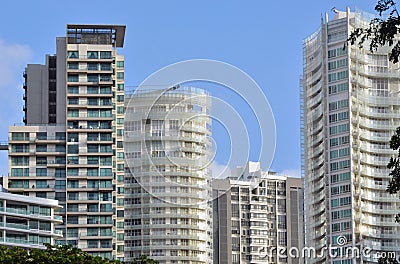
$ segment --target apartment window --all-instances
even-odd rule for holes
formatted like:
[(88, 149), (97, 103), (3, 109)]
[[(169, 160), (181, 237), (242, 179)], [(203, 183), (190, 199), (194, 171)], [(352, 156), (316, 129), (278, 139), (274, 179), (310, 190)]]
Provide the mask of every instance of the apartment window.
[(78, 82), (79, 80), (79, 76), (76, 74), (68, 74), (68, 82)]
[(372, 95), (383, 96), (387, 97), (389, 93), (388, 86), (388, 79), (386, 78), (382, 79), (372, 79), (372, 88), (371, 93)]
[(68, 204), (67, 207), (67, 211), (70, 212), (78, 212), (79, 209), (78, 204)]
[(55, 195), (55, 199), (59, 201), (66, 201), (66, 193), (64, 192), (56, 192)]
[(78, 154), (79, 151), (78, 146), (79, 145), (68, 145), (68, 154)]
[(333, 171), (345, 169), (350, 167), (350, 160), (346, 160), (342, 161), (334, 162), (330, 163), (330, 171)]
[(349, 130), (349, 124), (347, 123), (348, 124), (343, 124), (335, 126), (329, 127), (329, 129), (330, 135), (339, 134), (339, 133), (348, 132)]
[(64, 132), (56, 132), (56, 140), (65, 140), (66, 136), (66, 133)]
[(40, 140), (47, 140), (47, 132), (37, 132), (36, 135), (37, 139)]
[(87, 76), (87, 80), (88, 82), (92, 82), (97, 83), (99, 80), (99, 76), (96, 74), (88, 74)]
[(100, 69), (103, 71), (110, 71), (112, 68), (110, 63), (101, 63), (100, 65)]
[(36, 180), (36, 188), (47, 188), (47, 180)]
[(90, 156), (88, 157), (87, 158), (87, 164), (99, 164), (99, 157), (95, 156), (94, 157)]
[(100, 193), (101, 197), (101, 201), (112, 201), (112, 196), (111, 192), (102, 192)]
[(65, 180), (56, 180), (55, 183), (55, 189), (58, 190), (64, 190), (66, 189), (66, 185)]
[(29, 140), (29, 133), (21, 132), (12, 132), (12, 140), (16, 141), (20, 141)]
[(109, 204), (100, 204), (100, 212), (112, 212), (112, 204), (108, 203)]
[(88, 117), (99, 117), (99, 111), (97, 110), (87, 110), (87, 113)]
[(69, 62), (68, 65), (68, 69), (75, 69), (73, 70), (78, 69), (79, 69), (79, 64), (77, 63), (73, 63)]
[(78, 117), (79, 115), (79, 111), (77, 110), (68, 110), (68, 114), (67, 112), (68, 117)]
[(97, 59), (98, 57), (98, 52), (96, 51), (88, 51), (87, 54), (87, 58), (92, 59)]
[(12, 152), (16, 152), (18, 153), (25, 152), (29, 152), (29, 145), (27, 144), (23, 144), (25, 145), (12, 145)]
[[(87, 88), (87, 93), (90, 94), (98, 94), (99, 89), (97, 88), (99, 87), (94, 86), (90, 86), (88, 87)], [(95, 100), (96, 100), (96, 103), (92, 104), (88, 104), (91, 105), (97, 105), (97, 99), (89, 98), (88, 101), (91, 102)]]
[(117, 72), (117, 79), (120, 80), (124, 79), (124, 72)]
[(90, 176), (97, 176), (99, 175), (98, 168), (88, 168), (87, 171), (87, 175)]
[(124, 153), (122, 152), (117, 152), (117, 160), (124, 160)]
[(68, 171), (68, 176), (78, 176), (79, 170), (80, 169), (74, 168), (69, 168)]
[(111, 94), (112, 92), (111, 87), (100, 87), (100, 94)]
[(79, 88), (76, 86), (68, 86), (68, 93), (71, 94), (79, 94)]
[(124, 95), (117, 95), (117, 102), (124, 102)]
[(36, 168), (36, 176), (47, 176), (47, 169), (45, 168)]
[(152, 130), (152, 135), (155, 136), (163, 136), (164, 134), (164, 120), (152, 120), (151, 124)]
[(124, 91), (124, 84), (117, 84), (117, 91)]
[(124, 118), (117, 118), (117, 125), (123, 125), (124, 123)]
[(116, 64), (117, 68), (124, 68), (124, 61), (117, 61)]
[(103, 153), (109, 153), (113, 152), (112, 147), (111, 145), (100, 145), (100, 152)]
[(29, 176), (29, 168), (12, 168), (11, 171), (11, 176)]
[(45, 192), (36, 192), (36, 197), (41, 198), (47, 198), (47, 193)]
[(79, 52), (77, 51), (68, 51), (67, 54), (68, 58), (74, 58), (72, 59), (79, 58)]
[(76, 133), (69, 133), (68, 136), (68, 142), (78, 142), (78, 134)]
[(382, 73), (387, 72), (388, 68), (388, 59), (387, 55), (374, 54), (370, 54), (369, 57), (370, 62), (368, 65), (368, 69), (373, 72), (377, 72)]
[(130, 122), (126, 122), (126, 127), (127, 131), (141, 131), (141, 121), (128, 121)]
[(105, 166), (111, 166), (112, 164), (112, 158), (110, 157), (100, 157), (100, 165)]
[(101, 51), (100, 54), (100, 58), (103, 59), (111, 59), (112, 57), (111, 51)]
[(55, 173), (55, 177), (58, 178), (65, 178), (66, 174), (66, 173), (65, 169), (56, 169)]
[(332, 208), (343, 206), (351, 204), (351, 198), (349, 197), (342, 197), (340, 198), (333, 199), (332, 198), (331, 203)]
[(100, 171), (100, 176), (112, 176), (112, 169), (110, 168), (101, 168)]
[(46, 165), (47, 163), (47, 158), (45, 157), (36, 157), (36, 165)]

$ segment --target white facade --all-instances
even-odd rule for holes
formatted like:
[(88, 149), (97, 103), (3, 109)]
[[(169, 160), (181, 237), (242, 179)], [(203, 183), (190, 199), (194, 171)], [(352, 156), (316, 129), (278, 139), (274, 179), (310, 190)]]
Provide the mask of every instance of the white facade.
[(208, 116), (211, 105), (211, 99), (205, 91), (199, 89), (182, 87), (177, 89), (170, 89), (138, 92), (128, 97), (127, 102), (124, 145), (127, 170), (125, 174), (125, 263), (132, 263), (133, 259), (142, 255), (146, 255), (163, 263), (181, 263), (212, 264), (212, 221), (211, 198), (211, 170), (210, 165), (212, 149), (211, 136), (211, 121)]
[(343, 256), (330, 258), (326, 253), (324, 257), (308, 259), (309, 263), (377, 263), (376, 252), (387, 251), (399, 252), (400, 244), (400, 226), (393, 221), (400, 204), (398, 196), (388, 194), (386, 190), (390, 177), (386, 166), (391, 156), (397, 154), (388, 148), (391, 135), (400, 124), (400, 102), (399, 89), (400, 73), (397, 66), (388, 61), (388, 48), (381, 48), (372, 54), (368, 48), (360, 49), (356, 46), (343, 47), (352, 29), (368, 24), (371, 16), (358, 11), (354, 13), (348, 12), (338, 12), (330, 22), (326, 17), (318, 31), (306, 39), (303, 44), (304, 68), (302, 88), (304, 99), (304, 129), (303, 133), (304, 147), (304, 161), (306, 229), (306, 246), (313, 247), (318, 251), (330, 245), (351, 247), (362, 249), (367, 247), (372, 250), (370, 256), (359, 257)]
[(42, 243), (54, 244), (55, 239), (63, 237), (61, 232), (53, 227), (56, 225), (62, 223), (62, 217), (54, 215), (55, 210), (61, 209), (57, 201), (54, 200), (22, 196), (8, 193), (0, 191), (0, 245), (13, 246), (29, 249), (35, 248), (42, 249), (46, 248)]

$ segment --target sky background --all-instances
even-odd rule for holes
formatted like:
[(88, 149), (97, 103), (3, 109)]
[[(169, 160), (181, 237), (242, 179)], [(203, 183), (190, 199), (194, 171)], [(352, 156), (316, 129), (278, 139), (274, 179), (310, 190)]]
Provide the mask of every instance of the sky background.
[[(167, 65), (184, 60), (195, 59), (208, 59), (219, 60), (236, 66), (251, 76), (262, 89), (267, 97), (275, 117), (277, 137), (275, 157), (271, 166), (272, 170), (296, 176), (300, 174), (300, 154), (299, 79), (302, 72), (302, 40), (319, 28), (322, 15), (327, 11), (332, 18), (331, 7), (344, 11), (347, 5), (353, 10), (357, 7), (373, 14), (375, 1), (332, 1), (328, 0), (278, 1), (255, 0), (251, 1), (217, 1), (213, 0), (193, 1), (162, 0), (132, 1), (79, 1), (71, 0), (67, 3), (55, 1), (3, 1), (0, 20), (0, 141), (7, 141), (8, 126), (22, 122), (23, 69), (27, 63), (44, 63), (45, 55), (55, 53), (55, 37), (65, 35), (66, 24), (123, 24), (127, 26), (124, 49), (125, 61), (125, 86), (137, 86), (150, 74)], [(221, 139), (217, 154), (217, 165), (223, 167), (227, 159), (223, 149), (229, 147), (229, 143), (224, 141), (227, 135), (216, 126), (216, 140)], [(7, 155), (4, 150), (0, 155), (0, 174), (7, 174)], [(253, 147), (250, 153), (250, 159), (254, 160), (258, 157), (259, 147)], [(248, 128), (251, 138), (253, 125)]]

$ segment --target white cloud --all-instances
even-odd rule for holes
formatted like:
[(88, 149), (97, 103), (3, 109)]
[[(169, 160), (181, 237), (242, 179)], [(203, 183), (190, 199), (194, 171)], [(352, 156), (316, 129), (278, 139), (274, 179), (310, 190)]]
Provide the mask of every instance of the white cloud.
[(301, 176), (301, 171), (298, 169), (285, 169), (278, 173), (280, 175), (284, 175), (292, 177), (300, 178)]
[(21, 69), (24, 67), (28, 59), (31, 57), (32, 53), (31, 49), (27, 45), (13, 44), (8, 44), (1, 40), (0, 41), (0, 91), (2, 92), (6, 90), (6, 86), (16, 84), (17, 81), (21, 81), (22, 75)]
[[(28, 61), (32, 55), (32, 51), (28, 46), (14, 43), (7, 43), (0, 39), (0, 92), (1, 96), (0, 105), (0, 141), (6, 141), (8, 133), (8, 126), (10, 126), (17, 122), (22, 122), (22, 118), (23, 114), (22, 110), (23, 102), (22, 97), (23, 91), (22, 86), (23, 80), (22, 73)], [(7, 153), (4, 151), (0, 153), (0, 174), (7, 173)]]
[(212, 166), (212, 177), (218, 179), (223, 179), (229, 176), (230, 176), (231, 171), (230, 169), (227, 165), (218, 163), (219, 162), (213, 161)]

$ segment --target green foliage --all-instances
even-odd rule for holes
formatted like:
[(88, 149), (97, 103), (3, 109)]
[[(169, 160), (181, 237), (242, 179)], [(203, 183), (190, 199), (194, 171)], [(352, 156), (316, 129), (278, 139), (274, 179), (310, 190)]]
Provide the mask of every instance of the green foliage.
[(400, 54), (400, 39), (395, 36), (400, 33), (400, 18), (396, 4), (393, 0), (378, 0), (375, 9), (379, 16), (371, 20), (368, 27), (364, 28), (357, 28), (353, 30), (348, 39), (351, 45), (357, 44), (360, 48), (363, 47), (366, 42), (369, 41), (369, 50), (372, 52), (376, 51), (379, 47), (387, 45), (391, 46), (391, 50), (389, 60), (396, 64), (399, 60)]
[(155, 260), (151, 259), (144, 255), (143, 254), (140, 258), (136, 258), (134, 261), (134, 264), (158, 264), (159, 262)]
[[(399, 192), (400, 190), (400, 128), (399, 126), (396, 130), (395, 134), (391, 137), (390, 144), (390, 148), (398, 151), (398, 153), (397, 157), (391, 157), (389, 162), (387, 166), (391, 171), (389, 175), (392, 177), (387, 188), (387, 192), (391, 194), (395, 194)], [(400, 214), (397, 214), (395, 220), (396, 222), (400, 223)]]
[(31, 249), (29, 253), (25, 250), (18, 247), (14, 247), (10, 248), (5, 246), (0, 246), (0, 263), (5, 264), (25, 264), (29, 263), (36, 264), (48, 264), (52, 263), (63, 264), (111, 264), (113, 263), (118, 264), (122, 264), (122, 262), (116, 260), (112, 260), (104, 259), (98, 256), (92, 256), (87, 253), (82, 251), (81, 249), (75, 248), (70, 245), (55, 245), (45, 244), (47, 249)]
[(398, 260), (397, 260), (394, 258), (383, 257), (378, 260), (378, 264), (399, 264)]

